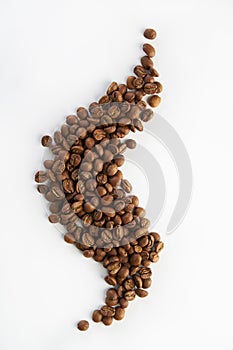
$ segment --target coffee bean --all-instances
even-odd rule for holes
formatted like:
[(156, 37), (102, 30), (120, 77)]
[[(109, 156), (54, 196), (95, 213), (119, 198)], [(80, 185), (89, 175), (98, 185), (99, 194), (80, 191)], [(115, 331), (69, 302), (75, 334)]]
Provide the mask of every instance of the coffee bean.
[(115, 164), (111, 164), (113, 165), (109, 165), (106, 171), (107, 175), (109, 176), (113, 176), (117, 173), (118, 169), (118, 166)]
[(51, 223), (58, 223), (60, 220), (59, 216), (56, 214), (50, 214), (48, 218)]
[(109, 285), (116, 286), (117, 283), (115, 278), (112, 276), (107, 276), (106, 275), (105, 280)]
[(147, 267), (142, 267), (139, 272), (140, 274), (140, 276), (143, 280), (146, 279), (150, 278), (152, 274), (151, 269)]
[(142, 289), (136, 289), (135, 292), (139, 297), (143, 298), (147, 296), (148, 294), (148, 292)]
[(153, 29), (149, 28), (145, 30), (144, 33), (144, 37), (145, 37), (150, 40), (152, 40), (156, 38), (156, 31)]
[(110, 86), (108, 87), (107, 91), (107, 95), (111, 95), (112, 93), (118, 89), (118, 84), (116, 82), (112, 82)]
[(124, 293), (124, 297), (127, 301), (131, 301), (135, 299), (135, 294), (136, 296), (135, 291), (127, 291)]
[(128, 302), (129, 304), (128, 300), (124, 299), (126, 298), (121, 298), (119, 302), (122, 308), (127, 308), (128, 306)]
[(38, 185), (37, 188), (38, 192), (42, 194), (46, 194), (49, 190), (49, 187), (45, 185)]
[(143, 87), (144, 83), (144, 81), (142, 77), (140, 77), (136, 78), (133, 82), (133, 84), (134, 88), (139, 89), (141, 89)]
[(66, 233), (64, 236), (65, 243), (66, 242), (70, 244), (72, 244), (76, 243), (76, 240), (73, 234), (69, 233)]
[(125, 314), (125, 309), (121, 307), (116, 307), (115, 311), (115, 315), (114, 316), (115, 320), (122, 320), (124, 318)]
[(113, 317), (111, 317), (105, 316), (107, 317), (103, 317), (102, 321), (104, 325), (109, 326), (111, 325), (113, 321)]
[(141, 263), (142, 259), (140, 254), (134, 253), (136, 254), (133, 254), (130, 258), (130, 263), (134, 266), (139, 266)]
[(146, 71), (144, 67), (139, 65), (138, 65), (134, 68), (134, 72), (138, 77), (142, 77), (142, 78), (146, 76)]
[(161, 98), (157, 95), (154, 95), (150, 97), (149, 96), (148, 101), (149, 105), (154, 108), (159, 106), (160, 102), (161, 102)]
[(101, 322), (103, 317), (100, 311), (99, 310), (95, 310), (92, 315), (92, 320), (97, 323)]
[[(145, 69), (149, 69), (153, 67), (153, 61), (149, 58), (151, 57), (145, 56), (144, 55), (141, 59), (141, 63), (142, 65)], [(144, 90), (146, 93), (145, 89)]]
[(122, 278), (123, 280), (127, 278), (129, 275), (129, 269), (127, 267), (123, 267), (119, 270), (118, 275), (118, 277)]
[(46, 181), (47, 179), (47, 173), (44, 171), (38, 171), (35, 175), (35, 181), (38, 183), (42, 183)]
[(94, 250), (90, 249), (86, 250), (83, 251), (83, 256), (87, 258), (92, 258), (94, 255)]
[(127, 87), (130, 89), (134, 89), (135, 88), (134, 83), (134, 82), (136, 78), (133, 76), (129, 76), (127, 79)]
[(46, 135), (42, 137), (41, 142), (42, 146), (46, 147), (50, 147), (52, 143), (52, 138), (48, 135)]
[(77, 327), (80, 331), (84, 331), (88, 330), (89, 326), (89, 325), (88, 321), (84, 320), (80, 321), (77, 325)]
[(156, 246), (155, 250), (157, 254), (158, 253), (164, 248), (164, 243), (163, 242), (159, 242)]
[(147, 43), (143, 45), (143, 50), (146, 54), (148, 57), (153, 58), (155, 55), (155, 50), (153, 46)]
[(113, 317), (115, 314), (115, 309), (112, 307), (105, 305), (101, 307), (100, 312), (101, 313), (103, 317)]
[(149, 279), (143, 279), (142, 282), (142, 288), (146, 289), (150, 287), (152, 283), (152, 282), (151, 278), (147, 278)]
[(121, 181), (121, 186), (124, 191), (128, 193), (130, 193), (132, 190), (132, 186), (128, 180), (125, 179)]

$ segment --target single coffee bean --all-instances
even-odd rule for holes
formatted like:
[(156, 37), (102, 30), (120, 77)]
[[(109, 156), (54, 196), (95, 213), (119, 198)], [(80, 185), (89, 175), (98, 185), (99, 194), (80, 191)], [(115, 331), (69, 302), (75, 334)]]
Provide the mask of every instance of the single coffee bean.
[(147, 43), (143, 45), (143, 50), (146, 54), (148, 57), (153, 58), (155, 55), (155, 50), (153, 46)]
[(154, 114), (154, 113), (151, 109), (147, 109), (143, 111), (141, 115), (141, 119), (143, 122), (147, 122), (151, 120), (153, 118)]
[(128, 193), (130, 193), (132, 190), (132, 186), (128, 180), (125, 179), (121, 181), (121, 186), (124, 191)]
[(119, 302), (122, 308), (127, 308), (128, 306), (128, 302), (129, 304), (128, 300), (124, 299), (126, 298), (121, 298)]
[(38, 183), (42, 183), (46, 181), (47, 179), (47, 173), (44, 171), (38, 171), (35, 175), (35, 181)]
[(123, 267), (119, 270), (118, 275), (118, 277), (122, 278), (123, 280), (127, 278), (129, 275), (129, 269), (127, 267)]
[(150, 287), (152, 283), (152, 282), (151, 278), (146, 279), (142, 280), (142, 288), (146, 289)]
[(129, 140), (126, 140), (126, 144), (129, 149), (135, 149), (137, 144), (135, 140), (131, 139), (127, 139)]
[(46, 135), (42, 137), (41, 142), (42, 146), (46, 147), (50, 147), (52, 143), (52, 138), (48, 135)]
[(138, 77), (142, 77), (142, 78), (146, 76), (146, 71), (144, 67), (140, 65), (138, 65), (134, 68), (134, 72)]
[(100, 311), (99, 310), (95, 310), (92, 315), (92, 320), (97, 323), (101, 322), (103, 317)]
[(147, 296), (148, 296), (148, 292), (142, 289), (136, 289), (135, 292), (139, 297), (143, 298)]
[(133, 102), (133, 101), (135, 97), (135, 93), (131, 92), (127, 92), (125, 95), (125, 100), (129, 102)]
[(60, 217), (56, 214), (50, 214), (48, 218), (51, 223), (58, 223), (60, 221)]
[(125, 314), (125, 309), (121, 307), (116, 307), (115, 311), (115, 315), (114, 316), (115, 320), (122, 320), (124, 318)]
[(115, 309), (112, 307), (105, 305), (101, 307), (100, 311), (102, 315), (102, 316), (113, 317), (115, 314)]
[(88, 330), (89, 326), (89, 322), (85, 320), (80, 321), (77, 325), (77, 327), (80, 331), (84, 331)]
[[(149, 69), (153, 67), (153, 61), (147, 56), (143, 56), (141, 59), (141, 63), (142, 65), (145, 69)], [(145, 89), (144, 90), (146, 93)]]
[(134, 266), (139, 266), (141, 263), (142, 259), (140, 254), (134, 253), (130, 258), (130, 263)]
[(156, 31), (153, 29), (149, 28), (145, 30), (144, 33), (144, 37), (150, 40), (152, 40), (156, 38)]
[(129, 76), (127, 79), (127, 86), (128, 88), (133, 90), (135, 88), (134, 84), (135, 78), (136, 80), (135, 76)]
[(131, 301), (135, 299), (135, 294), (136, 296), (135, 291), (127, 291), (124, 293), (124, 297), (127, 301)]
[(105, 280), (109, 285), (116, 286), (117, 283), (115, 278), (112, 276), (107, 276), (106, 275)]
[(104, 325), (109, 326), (111, 325), (113, 321), (113, 317), (111, 317), (105, 316), (107, 317), (103, 317), (102, 321)]
[(122, 96), (127, 92), (127, 86), (124, 84), (120, 84), (118, 88), (118, 89)]
[(72, 244), (76, 243), (76, 240), (73, 234), (69, 233), (66, 233), (64, 236), (65, 243), (66, 242), (70, 244)]
[(143, 87), (144, 83), (144, 81), (142, 77), (140, 77), (136, 78), (133, 82), (133, 84), (134, 88), (139, 89), (141, 89)]
[(46, 185), (38, 185), (37, 188), (38, 192), (42, 194), (45, 194), (49, 191), (49, 187)]
[(136, 275), (132, 278), (134, 278), (135, 285), (139, 288), (142, 288), (143, 284), (141, 277), (137, 275)]
[(138, 208), (135, 208), (134, 215), (139, 216), (137, 217), (143, 218), (144, 217), (146, 213), (144, 208), (140, 207), (136, 207)]
[(143, 280), (146, 279), (150, 278), (152, 274), (151, 269), (147, 267), (142, 267), (139, 272), (140, 276)]
[(83, 252), (83, 256), (87, 258), (92, 258), (94, 255), (94, 250), (92, 249), (87, 249), (89, 250), (84, 250)]
[(118, 300), (118, 295), (116, 289), (112, 288), (109, 288), (106, 293), (107, 298), (111, 300)]
[(156, 253), (159, 253), (164, 247), (164, 243), (162, 242), (158, 242), (158, 244), (157, 244), (155, 249)]
[(108, 176), (113, 176), (117, 173), (118, 169), (118, 166), (115, 164), (113, 164), (109, 166), (108, 167), (106, 172)]
[(151, 67), (149, 70), (150, 75), (154, 77), (159, 77), (159, 73), (158, 72), (155, 68)]
[(159, 106), (159, 105), (161, 101), (161, 97), (157, 95), (152, 95), (154, 96), (150, 96), (148, 99), (148, 102), (150, 106), (154, 108)]

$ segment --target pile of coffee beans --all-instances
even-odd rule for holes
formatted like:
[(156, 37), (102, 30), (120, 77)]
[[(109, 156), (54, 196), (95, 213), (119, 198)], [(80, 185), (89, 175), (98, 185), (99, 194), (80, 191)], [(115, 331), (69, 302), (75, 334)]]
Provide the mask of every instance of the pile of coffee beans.
[[(98, 101), (90, 104), (88, 108), (79, 107), (76, 114), (67, 116), (66, 121), (59, 130), (55, 131), (53, 138), (48, 135), (43, 136), (41, 142), (44, 147), (49, 147), (54, 158), (44, 161), (45, 170), (38, 171), (35, 175), (35, 181), (40, 184), (36, 187), (50, 203), (49, 208), (51, 213), (48, 218), (51, 223), (59, 223), (65, 227), (66, 231), (64, 238), (66, 242), (74, 245), (83, 252), (84, 257), (91, 258), (103, 264), (107, 271), (105, 281), (112, 287), (107, 290), (105, 304), (98, 310), (94, 310), (92, 318), (94, 322), (101, 322), (106, 325), (110, 325), (113, 320), (123, 320), (129, 301), (134, 300), (136, 296), (145, 297), (148, 293), (145, 289), (149, 288), (152, 282), (150, 264), (159, 260), (158, 254), (163, 247), (159, 234), (154, 232), (149, 232), (150, 221), (145, 217), (145, 210), (140, 206), (138, 197), (132, 194), (132, 187), (129, 181), (125, 179), (120, 168), (124, 163), (125, 159), (123, 153), (128, 149), (136, 148), (136, 142), (131, 139), (123, 140), (130, 132), (143, 131), (143, 122), (147, 122), (153, 118), (153, 111), (147, 107), (147, 103), (142, 99), (149, 94), (148, 102), (151, 107), (157, 107), (160, 102), (159, 94), (162, 90), (162, 85), (156, 80), (158, 73), (154, 67), (152, 59), (156, 53), (153, 46), (147, 43), (142, 47), (146, 55), (141, 58), (141, 65), (137, 65), (134, 69), (134, 75), (128, 77), (126, 84), (111, 83), (106, 92)], [(149, 39), (156, 38), (156, 32), (152, 29), (145, 29), (144, 36)], [(89, 325), (87, 321), (79, 321), (77, 328), (83, 331), (88, 329)]]

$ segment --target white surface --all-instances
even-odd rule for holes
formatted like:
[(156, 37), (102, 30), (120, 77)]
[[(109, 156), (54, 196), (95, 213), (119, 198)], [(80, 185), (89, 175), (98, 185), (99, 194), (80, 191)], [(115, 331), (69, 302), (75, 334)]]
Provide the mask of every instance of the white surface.
[[(2, 0), (0, 5), (0, 68), (1, 162), (1, 213), (2, 223), (0, 239), (0, 350), (48, 350), (101, 349), (136, 348), (194, 350), (233, 350), (233, 294), (232, 271), (233, 262), (232, 207), (233, 187), (232, 142), (233, 110), (232, 103), (233, 59), (232, 46), (233, 24), (232, 20), (233, 4), (231, 0), (155, 1), (80, 1), (60, 0), (56, 1)], [(123, 322), (114, 322), (113, 327), (92, 324), (89, 332), (82, 334), (75, 329), (76, 321), (90, 317), (92, 311), (101, 304), (106, 286), (103, 281), (104, 271), (96, 262), (86, 260), (71, 247), (65, 245), (57, 230), (47, 222), (44, 208), (34, 187), (32, 178), (41, 161), (43, 151), (38, 143), (44, 132), (52, 132), (69, 112), (98, 98), (111, 80), (123, 81), (141, 55), (142, 29), (154, 26), (158, 31), (156, 64), (161, 74), (160, 79), (164, 86), (163, 103), (158, 111), (176, 128), (186, 145), (192, 161), (195, 182), (193, 200), (185, 221), (173, 235), (163, 237), (166, 247), (158, 264), (153, 267), (154, 284), (147, 299), (132, 303)]]

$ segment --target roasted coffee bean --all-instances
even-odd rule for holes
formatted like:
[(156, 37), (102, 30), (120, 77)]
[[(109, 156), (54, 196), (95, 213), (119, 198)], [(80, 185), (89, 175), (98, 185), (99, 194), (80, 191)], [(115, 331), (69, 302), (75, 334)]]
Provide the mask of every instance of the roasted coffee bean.
[(129, 269), (126, 267), (122, 267), (118, 272), (118, 277), (122, 278), (123, 280), (127, 278), (129, 275)]
[(140, 254), (134, 253), (130, 258), (130, 263), (134, 266), (140, 266), (142, 259)]
[(144, 81), (145, 85), (147, 83), (154, 83), (155, 82), (155, 78), (149, 74), (148, 74), (144, 77)]
[(127, 86), (124, 84), (120, 84), (118, 88), (118, 89), (122, 96), (127, 92)]
[(140, 77), (136, 78), (133, 82), (133, 84), (134, 88), (139, 89), (141, 89), (143, 87), (144, 83), (144, 81), (142, 77)]
[(139, 272), (140, 276), (143, 280), (146, 279), (150, 278), (152, 274), (151, 269), (147, 267), (142, 267)]
[(131, 92), (127, 92), (125, 95), (125, 100), (129, 102), (132, 102), (133, 101), (135, 97), (135, 93)]
[(83, 256), (87, 258), (92, 258), (94, 255), (94, 250), (92, 249), (87, 249), (89, 250), (84, 250), (83, 252)]
[(151, 120), (153, 118), (154, 114), (154, 112), (150, 109), (146, 109), (141, 115), (141, 119), (143, 122), (147, 122)]
[(48, 135), (46, 135), (42, 137), (41, 142), (42, 146), (46, 147), (50, 147), (52, 143), (52, 138)]
[(92, 315), (92, 320), (97, 323), (101, 322), (103, 317), (100, 311), (99, 310), (95, 310)]
[(118, 295), (116, 289), (112, 288), (109, 288), (106, 293), (107, 298), (111, 300), (118, 300)]
[(101, 307), (100, 311), (102, 315), (102, 316), (113, 317), (115, 314), (115, 309), (112, 307), (105, 305)]
[(158, 242), (158, 244), (157, 244), (155, 249), (156, 253), (159, 253), (164, 247), (164, 243), (162, 242)]
[(125, 179), (121, 181), (121, 186), (124, 191), (128, 193), (130, 193), (132, 190), (132, 186), (128, 180)]
[(127, 87), (130, 89), (134, 89), (135, 88), (134, 84), (135, 78), (136, 80), (135, 76), (129, 76), (127, 79)]
[(60, 221), (60, 217), (56, 214), (50, 214), (48, 218), (51, 223), (58, 223)]
[(152, 283), (152, 282), (151, 278), (147, 278), (149, 279), (143, 279), (142, 282), (142, 288), (146, 289), (150, 287)]
[(44, 171), (38, 171), (35, 175), (35, 181), (38, 183), (42, 183), (46, 181), (47, 179), (47, 173)]
[(133, 291), (127, 291), (124, 293), (124, 297), (127, 301), (131, 301), (135, 299), (135, 295), (136, 297), (135, 291), (131, 290)]
[(125, 160), (124, 156), (123, 155), (119, 155), (115, 157), (113, 161), (118, 167), (122, 166), (124, 164)]
[(134, 72), (138, 77), (142, 77), (142, 79), (145, 75), (146, 77), (146, 71), (144, 67), (139, 65), (138, 65), (134, 68)]
[(129, 278), (131, 279), (127, 279), (124, 283), (124, 286), (125, 290), (130, 291), (128, 290), (133, 290), (135, 288), (135, 284), (132, 278)]
[(89, 325), (88, 321), (84, 320), (80, 321), (77, 325), (77, 328), (81, 331), (87, 331), (89, 327)]
[(121, 298), (119, 302), (122, 308), (127, 308), (128, 306), (128, 302), (129, 304), (128, 300), (124, 299), (126, 298)]
[(106, 171), (107, 175), (109, 176), (113, 176), (117, 173), (118, 169), (118, 166), (116, 164), (113, 164), (109, 165)]
[[(141, 59), (141, 63), (142, 65), (145, 69), (149, 69), (153, 67), (153, 61), (147, 56), (143, 56)], [(146, 93), (145, 89), (144, 90)]]
[(66, 242), (70, 244), (72, 244), (76, 243), (76, 240), (73, 234), (69, 233), (66, 233), (64, 236), (65, 243)]
[(107, 317), (103, 317), (102, 322), (104, 325), (109, 326), (111, 325), (113, 321), (113, 317), (111, 317), (105, 316)]
[(153, 58), (155, 55), (155, 50), (153, 46), (147, 43), (143, 45), (143, 50), (146, 54), (148, 56), (151, 58)]
[(161, 97), (157, 95), (153, 95), (154, 96), (150, 96), (148, 99), (148, 102), (151, 107), (154, 107), (152, 108), (158, 107), (161, 102)]
[(142, 288), (143, 284), (143, 282), (140, 276), (136, 275), (132, 278), (134, 278), (135, 285), (139, 288)]
[(112, 82), (108, 88), (107, 91), (107, 95), (111, 95), (112, 93), (118, 89), (118, 84), (116, 82)]
[(144, 37), (150, 40), (152, 40), (156, 38), (156, 31), (153, 29), (149, 28), (145, 30), (144, 33)]
[(49, 191), (49, 187), (46, 185), (38, 185), (37, 188), (38, 192), (42, 194), (45, 194)]
[(116, 307), (115, 311), (115, 315), (114, 316), (115, 320), (122, 320), (124, 318), (125, 314), (125, 309), (121, 307)]
[(115, 278), (112, 276), (107, 276), (106, 275), (105, 280), (109, 285), (116, 286), (117, 283)]
[(114, 275), (118, 273), (118, 272), (121, 268), (121, 263), (119, 262), (112, 262), (114, 263), (110, 263), (107, 268), (108, 270), (110, 275)]
[(126, 144), (129, 149), (135, 149), (137, 144), (136, 145), (136, 141), (132, 139), (128, 139), (127, 141), (126, 139)]
[(142, 289), (136, 289), (135, 292), (139, 297), (143, 298), (147, 296), (148, 294), (148, 292)]

